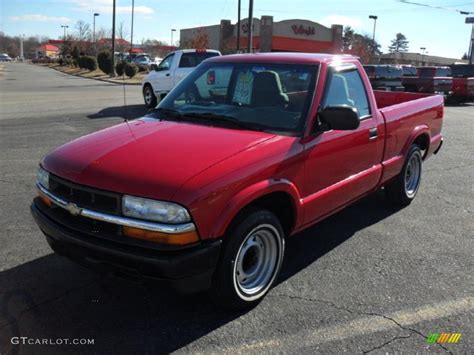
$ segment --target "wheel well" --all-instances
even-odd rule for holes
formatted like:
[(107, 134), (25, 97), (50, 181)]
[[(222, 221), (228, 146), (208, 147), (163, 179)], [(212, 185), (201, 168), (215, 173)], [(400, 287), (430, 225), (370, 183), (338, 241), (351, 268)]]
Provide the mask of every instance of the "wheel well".
[(262, 208), (271, 211), (279, 220), (284, 230), (286, 235), (288, 235), (295, 225), (296, 219), (296, 213), (295, 208), (292, 197), (288, 194), (284, 192), (274, 192), (267, 195), (261, 197), (253, 201), (248, 205), (246, 207)]
[(415, 139), (413, 143), (414, 144), (418, 145), (422, 151), (423, 159), (424, 159), (428, 151), (429, 146), (430, 142), (429, 136), (426, 134), (422, 134)]

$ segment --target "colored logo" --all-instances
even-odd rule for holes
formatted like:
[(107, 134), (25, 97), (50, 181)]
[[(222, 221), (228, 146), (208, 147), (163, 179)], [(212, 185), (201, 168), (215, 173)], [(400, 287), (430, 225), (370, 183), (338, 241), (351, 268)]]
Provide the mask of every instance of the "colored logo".
[(461, 338), (462, 334), (460, 333), (431, 333), (426, 339), (427, 343), (429, 344), (440, 343), (438, 344), (445, 343), (458, 343)]

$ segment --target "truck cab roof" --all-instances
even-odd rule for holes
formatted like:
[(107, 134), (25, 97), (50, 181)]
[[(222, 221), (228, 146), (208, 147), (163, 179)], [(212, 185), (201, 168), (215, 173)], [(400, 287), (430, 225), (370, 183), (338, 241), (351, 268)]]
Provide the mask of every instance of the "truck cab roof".
[(270, 62), (275, 63), (282, 62), (282, 63), (305, 64), (318, 64), (323, 62), (344, 61), (357, 61), (357, 57), (350, 55), (340, 55), (320, 53), (307, 53), (276, 52), (272, 53), (241, 54), (228, 55), (224, 56), (211, 58), (206, 61), (209, 62), (218, 62), (251, 63), (266, 63)]

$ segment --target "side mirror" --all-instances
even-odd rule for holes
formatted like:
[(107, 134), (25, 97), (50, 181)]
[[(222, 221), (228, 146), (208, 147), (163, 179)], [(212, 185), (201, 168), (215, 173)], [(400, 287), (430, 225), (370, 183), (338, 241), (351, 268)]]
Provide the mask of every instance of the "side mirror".
[(151, 69), (155, 71), (158, 71), (158, 65), (154, 63), (151, 64)]
[(360, 123), (359, 115), (357, 109), (353, 107), (346, 105), (336, 105), (334, 106), (329, 106), (322, 110), (319, 114), (320, 123), (325, 126), (329, 129), (338, 130), (354, 130), (358, 128)]

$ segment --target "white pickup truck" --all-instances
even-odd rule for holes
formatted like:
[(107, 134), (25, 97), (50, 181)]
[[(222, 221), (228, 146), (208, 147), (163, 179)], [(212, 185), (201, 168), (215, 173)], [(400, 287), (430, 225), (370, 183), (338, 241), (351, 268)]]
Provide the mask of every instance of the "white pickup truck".
[(216, 50), (196, 49), (186, 49), (175, 51), (166, 56), (159, 65), (154, 68), (144, 79), (142, 85), (142, 91), (145, 103), (149, 108), (154, 108), (161, 99), (182, 79), (204, 60), (211, 57), (220, 56), (220, 52)]

